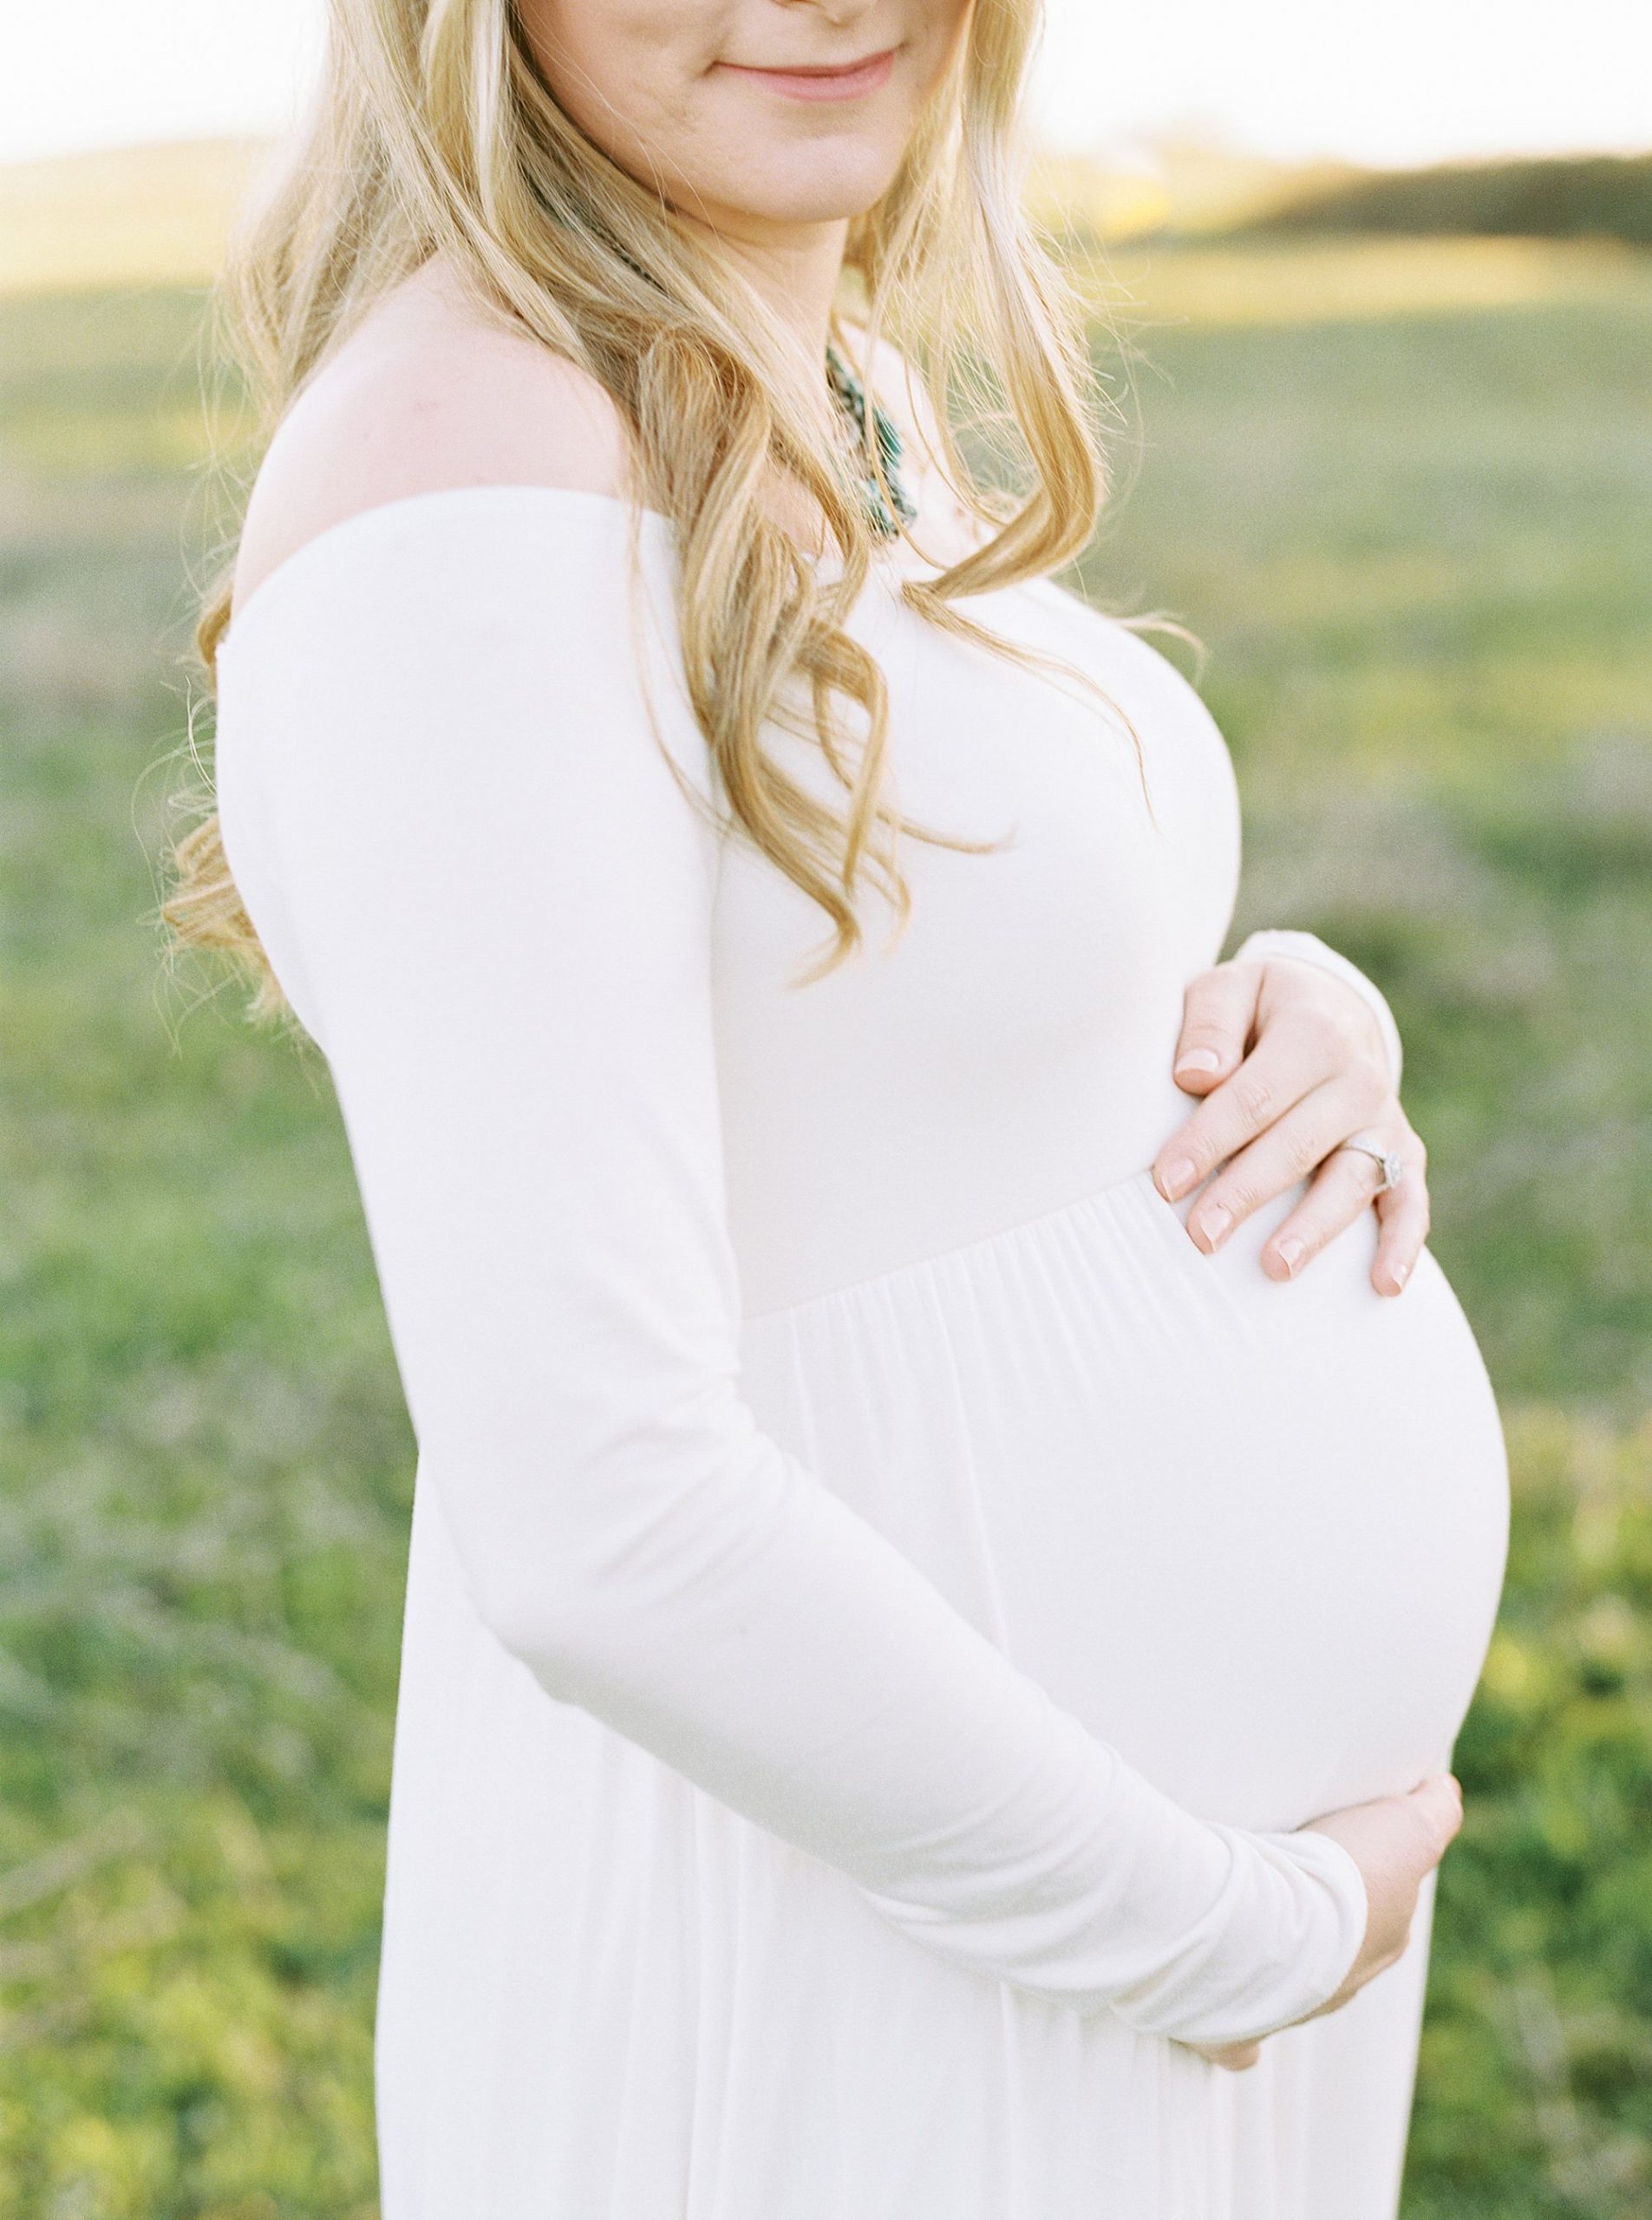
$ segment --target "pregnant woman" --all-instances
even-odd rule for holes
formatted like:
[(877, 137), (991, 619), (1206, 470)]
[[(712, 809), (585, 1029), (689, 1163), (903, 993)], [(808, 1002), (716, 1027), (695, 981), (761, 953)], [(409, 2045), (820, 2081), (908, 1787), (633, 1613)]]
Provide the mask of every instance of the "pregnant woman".
[[(216, 811), (184, 841), (170, 917), (186, 938), (240, 949), (330, 1062), (419, 1449), (394, 1779), (376, 2062), (385, 2220), (1388, 2220), (1395, 2209), (1421, 2001), (1432, 1871), (1459, 1817), (1447, 1766), (1492, 1624), (1503, 1565), (1506, 1479), (1497, 1411), (1471, 1331), (1427, 1250), (1420, 1146), (1397, 1106), (1398, 1046), (1377, 990), (1308, 935), (1260, 934), (1224, 965), (1240, 838), (1231, 761), (1196, 692), (1137, 632), (1054, 583), (1094, 530), (1100, 487), (1078, 312), (1018, 216), (1010, 140), (1035, 12), (1028, 0), (339, 0), (320, 123), (248, 250), (247, 321), (277, 421), (226, 594), (203, 628), (219, 682)], [(976, 484), (947, 417), (994, 395), (1017, 493)]]

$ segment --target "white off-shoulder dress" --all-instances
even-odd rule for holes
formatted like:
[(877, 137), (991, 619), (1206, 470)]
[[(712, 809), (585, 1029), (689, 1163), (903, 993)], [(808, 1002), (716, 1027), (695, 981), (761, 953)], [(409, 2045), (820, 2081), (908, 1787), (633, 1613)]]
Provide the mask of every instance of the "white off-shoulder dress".
[[(1354, 1960), (1366, 1910), (1358, 1868), (1305, 1821), (1443, 1766), (1477, 1680), (1504, 1567), (1507, 1472), (1495, 1399), (1459, 1303), (1428, 1251), (1397, 1299), (1373, 1290), (1374, 1211), (1284, 1285), (1257, 1261), (1284, 1198), (1205, 1256), (1146, 1167), (1192, 1106), (1170, 1077), (1186, 983), (1219, 958), (1237, 890), (1240, 830), (1230, 757), (1198, 695), (1163, 655), (1049, 579), (974, 597), (971, 615), (1095, 676), (1143, 745), (1084, 689), (936, 631), (899, 595), (906, 548), (874, 572), (850, 620), (887, 676), (895, 798), (925, 826), (1003, 844), (984, 856), (904, 840), (911, 917), (863, 891), (867, 948), (820, 982), (795, 983), (829, 940), (826, 915), (720, 816), (724, 796), (690, 706), (674, 611), (675, 528), (598, 494), (485, 486), (398, 500), (315, 538), (253, 592), (220, 652), (217, 779), (228, 861), (278, 979), (331, 1068), (419, 1452), (395, 1747), (375, 2068), (385, 2220), (1388, 2220), (1395, 2209), (1423, 1989), (1427, 1908), (1407, 1957), (1342, 2011), (1280, 2034), (1237, 2077), (1185, 2047), (1277, 2027), (1326, 2000)], [(777, 719), (769, 745), (823, 801), (841, 800), (821, 754)], [(1393, 1025), (1376, 989), (1308, 935), (1262, 934), (1248, 950), (1340, 968)]]

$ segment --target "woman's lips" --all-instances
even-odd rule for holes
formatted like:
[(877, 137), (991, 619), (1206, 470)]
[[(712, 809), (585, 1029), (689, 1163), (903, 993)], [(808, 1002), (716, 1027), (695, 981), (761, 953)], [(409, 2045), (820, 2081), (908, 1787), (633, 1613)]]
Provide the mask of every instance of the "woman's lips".
[(724, 62), (722, 67), (764, 85), (786, 97), (806, 101), (826, 101), (859, 98), (878, 89), (887, 81), (897, 49), (891, 49), (846, 67), (836, 69), (777, 70)]

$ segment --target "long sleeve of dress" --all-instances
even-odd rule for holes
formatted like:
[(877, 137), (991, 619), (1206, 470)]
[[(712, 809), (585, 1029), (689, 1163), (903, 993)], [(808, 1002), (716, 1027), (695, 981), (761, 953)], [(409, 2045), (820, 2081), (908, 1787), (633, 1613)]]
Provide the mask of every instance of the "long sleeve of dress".
[(239, 615), (220, 656), (218, 786), (225, 846), (243, 900), (292, 1003), (330, 1062), (425, 1479), (434, 1485), (482, 1620), (554, 1697), (584, 1707), (756, 1824), (852, 1876), (885, 1919), (952, 1961), (1087, 2011), (1111, 2008), (1143, 2032), (1214, 2041), (1275, 2028), (1323, 2002), (1354, 1960), (1367, 1910), (1358, 1867), (1322, 1834), (1255, 1834), (1195, 1819), (1058, 1707), (885, 1538), (762, 1431), (740, 1394), (737, 1270), (726, 1224), (709, 951), (720, 843), (660, 748), (709, 797), (709, 757), (683, 697), (674, 631), (657, 663), (633, 630), (621, 507), (491, 488), (492, 498), (421, 495), (356, 519), (288, 561)]
[(1277, 957), (1316, 963), (1343, 980), (1368, 1003), (1378, 1021), (1388, 1051), (1394, 1088), (1399, 1090), (1403, 1071), (1403, 1049), (1398, 1027), (1388, 1002), (1376, 985), (1347, 957), (1313, 933), (1295, 929), (1266, 928), (1250, 933), (1234, 952), (1233, 961), (1265, 961)]

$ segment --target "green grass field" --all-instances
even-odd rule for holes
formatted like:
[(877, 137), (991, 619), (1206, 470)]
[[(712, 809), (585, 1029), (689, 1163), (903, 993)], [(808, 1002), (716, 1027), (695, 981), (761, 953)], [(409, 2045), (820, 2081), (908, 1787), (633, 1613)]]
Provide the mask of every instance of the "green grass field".
[[(325, 1068), (241, 1026), (238, 993), (163, 976), (152, 909), (186, 703), (181, 661), (206, 519), (193, 293), (20, 297), (0, 306), (0, 1011), (5, 1116), (0, 1121), (0, 2220), (363, 2220), (374, 2211), (369, 2034), (411, 1446)], [(1119, 454), (1128, 491), (1085, 567), (1087, 586), (1113, 608), (1172, 608), (1207, 642), (1205, 692), (1231, 739), (1247, 800), (1249, 863), (1239, 924), (1302, 924), (1326, 934), (1389, 989), (1407, 1045), (1407, 1104), (1432, 1147), (1436, 1250), (1479, 1334), (1511, 1432), (1519, 1495), (1509, 1599), (1460, 1759), (1470, 1819), (1446, 1871), (1407, 2204), (1412, 2220), (1623, 2220), (1652, 2208), (1652, 264), (1556, 249), (1543, 284), (1471, 283), (1459, 257), (1374, 297), (1322, 247), (1154, 261), (1135, 312), (1137, 441)]]

